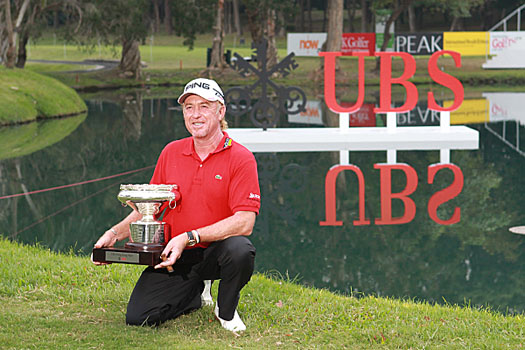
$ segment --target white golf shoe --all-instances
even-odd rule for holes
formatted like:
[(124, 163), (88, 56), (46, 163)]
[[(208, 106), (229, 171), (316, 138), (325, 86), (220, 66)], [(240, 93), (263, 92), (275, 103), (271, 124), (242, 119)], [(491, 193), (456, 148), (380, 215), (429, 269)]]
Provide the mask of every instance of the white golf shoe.
[(211, 289), (212, 281), (210, 280), (204, 280), (204, 289), (201, 295), (201, 305), (204, 306), (209, 306), (213, 305), (213, 300), (211, 294)]
[(229, 331), (234, 332), (239, 332), (247, 330), (245, 325), (241, 319), (236, 309), (234, 313), (233, 319), (228, 321), (224, 320), (219, 317), (219, 309), (218, 304), (216, 304), (215, 309), (215, 315), (221, 324), (222, 327)]

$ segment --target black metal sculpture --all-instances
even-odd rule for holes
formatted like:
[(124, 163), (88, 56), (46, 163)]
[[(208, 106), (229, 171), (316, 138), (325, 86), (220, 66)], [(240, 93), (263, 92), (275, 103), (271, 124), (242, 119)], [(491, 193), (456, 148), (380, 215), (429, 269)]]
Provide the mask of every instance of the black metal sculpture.
[[(262, 127), (264, 131), (269, 127), (275, 127), (281, 114), (296, 114), (305, 111), (306, 101), (305, 93), (299, 88), (294, 86), (288, 87), (279, 85), (271, 81), (270, 79), (274, 73), (280, 73), (283, 77), (288, 75), (292, 70), (296, 69), (298, 65), (293, 58), (295, 53), (290, 54), (274, 66), (268, 69), (267, 62), (267, 53), (268, 43), (266, 39), (258, 43), (252, 43), (252, 48), (255, 52), (251, 59), (260, 62), (261, 71), (259, 70), (238, 54), (234, 52), (234, 57), (231, 61), (230, 66), (233, 69), (238, 71), (241, 76), (245, 77), (252, 73), (256, 75), (259, 79), (253, 85), (242, 87), (234, 87), (226, 91), (225, 98), (229, 113), (235, 116), (239, 116), (249, 113), (251, 119), (255, 126)], [(252, 106), (252, 96), (259, 87), (261, 91), (259, 98), (254, 100), (255, 103)], [(274, 90), (275, 97), (270, 96), (270, 88)], [(277, 99), (277, 103), (271, 103)]]

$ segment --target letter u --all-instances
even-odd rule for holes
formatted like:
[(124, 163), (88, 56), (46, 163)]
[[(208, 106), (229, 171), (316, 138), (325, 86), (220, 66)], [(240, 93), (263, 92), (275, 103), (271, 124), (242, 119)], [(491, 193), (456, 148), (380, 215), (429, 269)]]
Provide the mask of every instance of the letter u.
[(357, 175), (359, 188), (358, 194), (359, 198), (359, 220), (354, 220), (353, 224), (357, 226), (370, 224), (370, 221), (365, 218), (365, 182), (363, 174), (359, 167), (352, 165), (335, 165), (329, 169), (326, 175), (325, 182), (325, 210), (326, 220), (319, 222), (320, 226), (342, 226), (344, 222), (336, 220), (336, 181), (339, 173), (345, 170), (351, 170)]

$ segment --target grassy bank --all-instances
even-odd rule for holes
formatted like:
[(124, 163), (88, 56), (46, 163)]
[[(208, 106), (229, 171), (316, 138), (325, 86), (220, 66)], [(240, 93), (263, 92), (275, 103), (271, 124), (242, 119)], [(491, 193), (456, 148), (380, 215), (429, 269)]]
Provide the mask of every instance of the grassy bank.
[(7, 69), (0, 65), (0, 126), (21, 123), (25, 123), (37, 120), (78, 114), (86, 111), (87, 108), (84, 102), (73, 89), (54, 79), (25, 69)]
[(66, 348), (71, 349), (128, 349), (132, 348), (187, 349), (212, 349), (235, 348), (258, 349), (292, 348), (323, 349), (517, 349), (525, 347), (525, 321), (523, 316), (505, 316), (488, 311), (454, 306), (435, 306), (425, 303), (370, 297), (359, 298), (336, 295), (327, 291), (305, 288), (278, 278), (270, 278), (259, 274), (244, 288), (239, 310), (249, 329), (239, 337), (222, 329), (213, 316), (211, 306), (154, 328), (125, 326), (124, 317), (127, 300), (142, 267), (119, 264), (103, 267), (94, 267), (87, 258), (54, 253), (34, 246), (23, 246), (0, 238), (0, 302), (4, 309), (0, 316), (0, 342), (3, 349), (37, 348), (48, 349)]

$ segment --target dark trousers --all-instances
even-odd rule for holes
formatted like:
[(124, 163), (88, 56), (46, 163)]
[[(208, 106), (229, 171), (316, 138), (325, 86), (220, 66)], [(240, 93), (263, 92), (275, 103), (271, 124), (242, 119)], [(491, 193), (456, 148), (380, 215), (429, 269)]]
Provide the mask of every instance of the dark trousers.
[(225, 320), (232, 320), (240, 295), (240, 291), (250, 279), (254, 269), (255, 248), (246, 236), (235, 236), (211, 244), (208, 248), (202, 249), (202, 261), (195, 263), (184, 263), (185, 255), (193, 253), (186, 250), (180, 260), (174, 266), (175, 271), (169, 274), (165, 268), (156, 270), (152, 267), (146, 268), (141, 275), (131, 295), (127, 308), (126, 323), (132, 325), (158, 325), (163, 322), (172, 319), (201, 307), (201, 294), (204, 288), (203, 280), (220, 280), (218, 290), (217, 300), (219, 307), (220, 317)]

